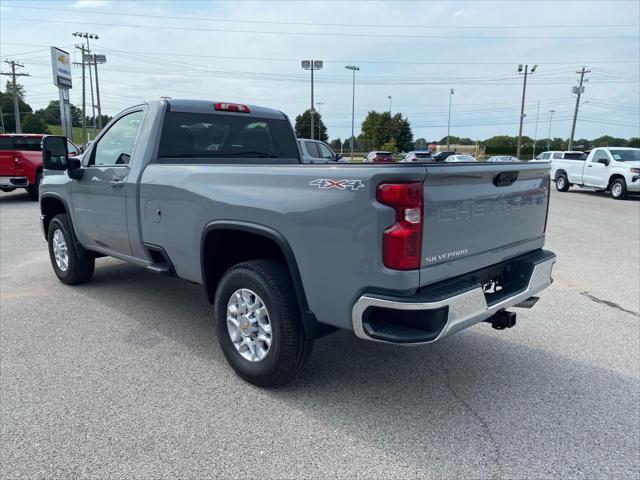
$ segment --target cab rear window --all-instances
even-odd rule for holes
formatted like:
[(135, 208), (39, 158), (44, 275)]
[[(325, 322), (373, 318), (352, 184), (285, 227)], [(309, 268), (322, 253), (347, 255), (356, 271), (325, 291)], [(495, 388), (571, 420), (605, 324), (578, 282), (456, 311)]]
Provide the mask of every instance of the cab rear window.
[(9, 150), (18, 151), (41, 151), (42, 138), (38, 137), (0, 137), (0, 150), (5, 151)]
[(287, 120), (255, 117), (242, 115), (172, 112), (167, 112), (165, 116), (158, 153), (158, 163), (188, 163), (192, 164), (221, 163), (299, 163), (299, 153), (291, 126)]

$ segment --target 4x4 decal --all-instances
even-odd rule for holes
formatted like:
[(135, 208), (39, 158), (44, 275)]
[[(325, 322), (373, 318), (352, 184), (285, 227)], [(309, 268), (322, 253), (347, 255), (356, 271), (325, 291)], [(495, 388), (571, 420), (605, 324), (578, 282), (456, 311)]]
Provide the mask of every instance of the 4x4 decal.
[(324, 179), (316, 179), (309, 182), (309, 185), (318, 187), (320, 189), (339, 189), (343, 190), (348, 189), (356, 191), (361, 188), (365, 188), (365, 184), (359, 180), (344, 179), (340, 180)]

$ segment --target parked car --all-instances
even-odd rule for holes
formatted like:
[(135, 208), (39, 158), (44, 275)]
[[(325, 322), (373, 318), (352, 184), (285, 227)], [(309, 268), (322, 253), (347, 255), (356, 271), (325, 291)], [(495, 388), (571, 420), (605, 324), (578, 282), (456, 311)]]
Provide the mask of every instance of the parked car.
[(490, 162), (500, 162), (498, 163), (507, 162), (520, 162), (519, 158), (512, 156), (498, 155), (496, 156), (492, 156), (490, 157), (485, 161)]
[(547, 151), (543, 152), (536, 156), (536, 158), (530, 161), (551, 161), (557, 159), (576, 159), (582, 156), (583, 152), (579, 151)]
[(306, 139), (298, 139), (297, 141), (301, 156), (302, 163), (322, 163), (339, 162), (348, 163), (347, 160), (343, 159), (342, 155), (334, 153), (332, 149), (324, 142), (318, 140)]
[[(278, 110), (230, 103), (171, 99), (139, 104), (115, 116), (80, 158), (69, 158), (65, 137), (44, 138), (44, 171), (40, 199), (41, 221), (54, 274), (69, 286), (90, 280), (98, 257), (112, 256), (154, 272), (202, 284), (213, 306), (211, 313), (222, 351), (237, 375), (259, 386), (283, 384), (302, 368), (315, 338), (343, 327), (362, 339), (393, 344), (429, 344), (484, 320), (499, 330), (516, 325), (512, 307), (531, 308), (540, 292), (550, 285), (555, 254), (543, 250), (550, 189), (547, 165), (520, 164), (497, 174), (495, 166), (483, 164), (383, 164), (374, 169), (370, 165), (322, 163), (303, 166), (293, 129), (287, 116)], [(52, 299), (58, 309), (64, 307), (64, 299)], [(104, 282), (95, 288), (111, 288)]]
[(447, 156), (445, 160), (444, 159), (445, 163), (466, 162), (477, 162), (477, 161), (473, 156), (464, 154), (455, 154), (453, 155)]
[[(42, 152), (41, 145), (44, 134), (0, 134), (0, 189), (4, 192), (10, 192), (18, 188), (25, 188), (29, 194), (30, 198), (37, 201), (40, 181), (42, 174)], [(73, 143), (68, 142), (68, 149), (70, 156), (77, 155), (80, 151)]]
[(403, 163), (416, 162), (424, 162), (433, 161), (431, 153), (427, 151), (413, 151), (407, 153), (404, 158), (401, 162)]
[(394, 159), (391, 153), (387, 151), (371, 151), (363, 161), (365, 163), (393, 163)]
[(553, 160), (551, 168), (551, 178), (555, 181), (557, 191), (567, 192), (571, 186), (577, 185), (583, 188), (591, 188), (601, 192), (610, 191), (613, 199), (624, 199), (629, 192), (640, 193), (640, 149), (624, 147), (601, 147), (591, 150), (587, 156), (582, 155), (578, 158), (568, 158)]
[(452, 155), (456, 155), (456, 152), (450, 151), (443, 151), (432, 155), (433, 160), (437, 162), (441, 162), (446, 160), (446, 158)]

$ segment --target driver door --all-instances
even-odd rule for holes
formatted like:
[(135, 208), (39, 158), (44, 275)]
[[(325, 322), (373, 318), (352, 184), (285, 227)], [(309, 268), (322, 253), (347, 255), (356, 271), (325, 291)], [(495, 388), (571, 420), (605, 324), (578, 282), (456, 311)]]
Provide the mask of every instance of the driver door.
[(144, 113), (142, 110), (129, 113), (119, 119), (99, 138), (89, 154), (89, 158), (84, 170), (83, 178), (73, 182), (73, 197), (74, 219), (81, 242), (87, 246), (97, 246), (120, 254), (131, 255), (126, 216), (125, 200), (127, 179), (130, 168), (129, 163)]
[(607, 151), (600, 149), (593, 154), (590, 161), (587, 161), (584, 167), (583, 180), (584, 185), (601, 188), (606, 188), (607, 184), (607, 165), (600, 162), (605, 160), (608, 164), (611, 160)]

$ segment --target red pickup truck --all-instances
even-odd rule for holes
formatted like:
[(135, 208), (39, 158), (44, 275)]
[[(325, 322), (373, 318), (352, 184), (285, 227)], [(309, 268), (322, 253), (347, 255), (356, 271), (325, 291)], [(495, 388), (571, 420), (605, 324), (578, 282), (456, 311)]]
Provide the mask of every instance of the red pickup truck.
[[(26, 188), (32, 200), (38, 201), (39, 186), (42, 174), (42, 154), (41, 145), (44, 134), (0, 134), (0, 191), (9, 192), (19, 188)], [(79, 149), (72, 143), (68, 141), (69, 156), (79, 155)]]

